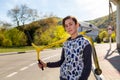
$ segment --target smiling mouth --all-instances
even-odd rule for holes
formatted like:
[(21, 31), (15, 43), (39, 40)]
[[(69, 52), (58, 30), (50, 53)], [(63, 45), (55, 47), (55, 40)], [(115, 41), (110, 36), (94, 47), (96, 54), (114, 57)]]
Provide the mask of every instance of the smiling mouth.
[(69, 32), (73, 31), (71, 30), (67, 31)]

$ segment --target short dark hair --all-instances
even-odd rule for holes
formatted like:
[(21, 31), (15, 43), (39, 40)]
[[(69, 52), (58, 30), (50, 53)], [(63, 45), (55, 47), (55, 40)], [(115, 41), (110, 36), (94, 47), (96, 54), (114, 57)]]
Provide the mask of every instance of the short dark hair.
[(65, 27), (65, 21), (68, 19), (72, 19), (75, 23), (76, 25), (78, 23), (77, 19), (75, 17), (71, 16), (65, 16), (67, 17), (63, 18), (62, 23), (63, 27)]

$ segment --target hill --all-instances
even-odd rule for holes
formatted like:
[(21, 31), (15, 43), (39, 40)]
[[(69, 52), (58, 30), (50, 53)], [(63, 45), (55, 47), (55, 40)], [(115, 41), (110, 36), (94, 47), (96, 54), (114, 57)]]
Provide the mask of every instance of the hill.
[[(113, 26), (116, 26), (116, 12), (116, 11), (112, 13), (114, 14), (107, 15), (93, 20), (87, 21), (88, 22), (92, 23), (93, 24), (99, 28), (102, 29), (100, 28), (104, 29), (102, 28), (107, 28), (109, 24)], [(109, 18), (110, 15), (110, 20)]]

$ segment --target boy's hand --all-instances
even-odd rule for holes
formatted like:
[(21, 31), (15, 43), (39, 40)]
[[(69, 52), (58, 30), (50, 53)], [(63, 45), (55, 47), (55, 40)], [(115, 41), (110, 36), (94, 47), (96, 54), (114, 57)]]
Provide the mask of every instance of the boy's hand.
[(40, 60), (38, 60), (38, 67), (42, 69), (43, 71), (45, 66), (46, 68), (47, 66), (47, 64)]

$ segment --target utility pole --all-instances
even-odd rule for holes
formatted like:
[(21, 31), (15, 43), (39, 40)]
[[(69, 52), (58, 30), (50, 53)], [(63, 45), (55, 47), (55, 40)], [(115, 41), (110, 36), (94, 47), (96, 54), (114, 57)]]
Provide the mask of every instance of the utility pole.
[(109, 24), (108, 28), (109, 40), (110, 47), (109, 50), (111, 50), (111, 36), (112, 32), (112, 28)]
[(117, 43), (117, 49), (119, 53), (120, 51), (120, 0), (117, 2), (117, 26), (116, 31), (117, 39), (116, 37)]
[(109, 0), (112, 2), (116, 5), (117, 9), (117, 14), (116, 19), (117, 22), (116, 25), (117, 23), (116, 27), (117, 25), (116, 30), (116, 36), (117, 48), (117, 49), (120, 54), (120, 0)]

